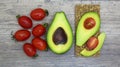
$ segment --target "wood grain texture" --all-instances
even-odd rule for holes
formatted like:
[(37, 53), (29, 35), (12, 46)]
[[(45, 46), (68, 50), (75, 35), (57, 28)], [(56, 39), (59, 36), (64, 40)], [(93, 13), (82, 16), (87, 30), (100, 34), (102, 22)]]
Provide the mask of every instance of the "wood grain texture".
[[(0, 67), (120, 67), (120, 26), (120, 9), (119, 4), (120, 6), (120, 1), (80, 1), (74, 0), (76, 1), (70, 0), (66, 0), (68, 1), (63, 0), (58, 2), (58, 0), (57, 1), (53, 0), (0, 0), (0, 41)], [(74, 30), (75, 27), (74, 26), (74, 8), (76, 4), (100, 4), (101, 10), (100, 9), (101, 19), (101, 23), (102, 21), (101, 27), (101, 31), (105, 31), (107, 35), (104, 45), (101, 52), (101, 56), (96, 58), (87, 58), (79, 57), (79, 58), (74, 56), (74, 47), (72, 47), (70, 51), (65, 54), (61, 55), (57, 55), (53, 53), (49, 50), (48, 52), (44, 52), (38, 51), (39, 57), (35, 59), (32, 59), (26, 56), (23, 52), (22, 47), (23, 43), (28, 42), (33, 38), (33, 36), (28, 40), (24, 42), (15, 42), (12, 40), (11, 39), (11, 31), (15, 32), (16, 30), (21, 29), (22, 29), (17, 23), (16, 17), (14, 17), (18, 14), (25, 15), (29, 16), (30, 11), (35, 8), (37, 7), (41, 7), (47, 9), (48, 9), (50, 15), (43, 20), (44, 21), (38, 21), (40, 22), (33, 21), (35, 25), (39, 23), (47, 22), (50, 23), (52, 19), (55, 12), (60, 11), (64, 11), (66, 14), (68, 19), (72, 26), (73, 30)], [(73, 32), (74, 33), (75, 31), (73, 31)]]

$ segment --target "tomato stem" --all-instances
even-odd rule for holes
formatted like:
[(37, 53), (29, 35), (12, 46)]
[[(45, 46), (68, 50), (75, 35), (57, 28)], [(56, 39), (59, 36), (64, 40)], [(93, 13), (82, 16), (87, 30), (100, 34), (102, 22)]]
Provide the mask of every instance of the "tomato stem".
[(36, 54), (32, 57), (35, 58), (39, 56), (40, 55)]
[(13, 31), (11, 31), (11, 35), (13, 35)]
[(17, 15), (16, 18), (18, 19), (20, 16), (21, 15)]
[(49, 14), (49, 13), (47, 9), (43, 10), (45, 11), (47, 17)]
[(44, 50), (47, 51), (48, 51), (48, 47)]
[(14, 40), (16, 39), (14, 39), (13, 30), (11, 33), (11, 39)]
[(48, 26), (48, 23), (44, 23), (43, 26), (46, 27)]
[(15, 41), (16, 43), (17, 41), (14, 36), (13, 34), (13, 30), (11, 33), (11, 39)]

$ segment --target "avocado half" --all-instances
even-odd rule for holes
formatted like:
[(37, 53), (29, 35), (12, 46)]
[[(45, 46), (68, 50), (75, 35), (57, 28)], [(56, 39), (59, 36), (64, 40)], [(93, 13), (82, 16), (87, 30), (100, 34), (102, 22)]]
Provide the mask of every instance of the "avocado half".
[[(68, 21), (64, 12), (56, 12), (56, 13), (52, 22), (48, 30), (47, 35), (47, 42), (49, 47), (54, 53), (61, 54), (66, 52), (71, 48), (73, 40), (73, 36), (72, 29)], [(64, 31), (65, 36), (67, 40), (65, 42), (63, 41), (65, 43), (59, 42), (61, 43), (57, 42), (59, 43), (55, 43), (55, 40), (58, 40), (56, 39), (54, 39), (54, 35), (55, 33), (58, 29), (61, 30), (61, 28), (63, 32)], [(63, 35), (62, 37), (64, 39), (65, 39)], [(56, 36), (56, 37), (57, 38), (59, 35)], [(60, 36), (59, 39), (61, 38)], [(57, 34), (59, 34), (58, 32)]]
[(82, 55), (87, 57), (91, 56), (95, 54), (99, 51), (100, 51), (100, 50), (102, 47), (106, 36), (105, 33), (101, 33), (98, 37), (99, 42), (97, 47), (93, 50), (91, 51), (86, 50), (88, 49), (84, 49), (79, 53)]
[[(99, 31), (100, 27), (100, 15), (99, 17), (98, 13), (94, 12), (88, 12), (84, 14), (81, 18), (78, 24), (76, 31), (76, 45), (79, 46), (83, 46), (88, 39), (92, 36)], [(84, 23), (87, 18), (93, 18), (95, 22), (95, 26), (91, 29), (87, 29), (84, 27)]]

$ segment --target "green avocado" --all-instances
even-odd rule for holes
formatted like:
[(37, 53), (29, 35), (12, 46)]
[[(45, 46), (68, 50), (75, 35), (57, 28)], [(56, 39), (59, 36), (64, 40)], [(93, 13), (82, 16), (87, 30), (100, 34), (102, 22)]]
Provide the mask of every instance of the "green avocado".
[(91, 56), (95, 54), (99, 51), (100, 51), (100, 50), (102, 47), (106, 36), (105, 33), (101, 33), (98, 37), (99, 42), (97, 47), (93, 50), (89, 51), (87, 49), (83, 49), (80, 53), (82, 56), (86, 56), (87, 57)]
[[(99, 17), (98, 13), (94, 12), (88, 12), (84, 14), (81, 18), (78, 24), (76, 31), (76, 45), (79, 46), (83, 46), (88, 39), (92, 36), (99, 31), (100, 25), (100, 15)], [(90, 29), (91, 26), (86, 26), (86, 29), (85, 26), (85, 21), (87, 23), (91, 22), (86, 20), (89, 18), (93, 18), (92, 19), (91, 24), (95, 26)], [(94, 22), (94, 23), (93, 24), (93, 22)], [(88, 29), (87, 30), (87, 28), (88, 28)], [(90, 19), (90, 20), (91, 20), (91, 19)]]
[(52, 22), (48, 30), (47, 35), (47, 42), (49, 47), (54, 53), (58, 54), (62, 54), (66, 52), (71, 48), (73, 40), (73, 36), (72, 29), (68, 21), (64, 12), (56, 12), (56, 13)]

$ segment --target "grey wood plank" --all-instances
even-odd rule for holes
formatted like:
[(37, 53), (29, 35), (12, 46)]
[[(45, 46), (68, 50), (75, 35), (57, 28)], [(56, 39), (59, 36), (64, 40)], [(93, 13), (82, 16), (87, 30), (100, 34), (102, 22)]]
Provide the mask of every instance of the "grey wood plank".
[(19, 1), (17, 0), (13, 0), (15, 1), (11, 0), (0, 0), (0, 3), (17, 3)]
[[(65, 0), (67, 1), (61, 0), (63, 1), (47, 0), (24, 0), (0, 0), (0, 41), (0, 67), (49, 67), (47, 66), (52, 67), (120, 67), (120, 51), (119, 53), (120, 47), (119, 43), (120, 41), (120, 37), (119, 39), (120, 33), (120, 15), (119, 11), (120, 9), (119, 7), (120, 1), (81, 1), (75, 0), (77, 1), (69, 0)], [(39, 23), (43, 23), (46, 22), (50, 23), (52, 20), (55, 13), (55, 12), (60, 11), (64, 11), (66, 14), (73, 29), (73, 33), (75, 32), (74, 29), (74, 6), (77, 4), (100, 4), (101, 8), (101, 31), (104, 31), (107, 35), (104, 45), (101, 52), (101, 56), (100, 57), (92, 58), (75, 57), (74, 54), (74, 44), (73, 42), (73, 47), (65, 54), (61, 55), (57, 55), (53, 53), (49, 50), (48, 52), (44, 52), (38, 51), (39, 57), (35, 59), (32, 59), (26, 56), (23, 51), (22, 49), (22, 45), (27, 42), (29, 42), (31, 41), (33, 37), (30, 38), (30, 40), (25, 41), (21, 43), (22, 42), (16, 42), (12, 40), (11, 39), (11, 34), (10, 36), (11, 31), (15, 32), (16, 30), (21, 29), (23, 29), (18, 25), (17, 24), (17, 19), (14, 17), (19, 14), (29, 16), (30, 11), (35, 8), (40, 7), (47, 9), (48, 9), (50, 15), (44, 19), (45, 20), (39, 22), (33, 21), (35, 25)]]

